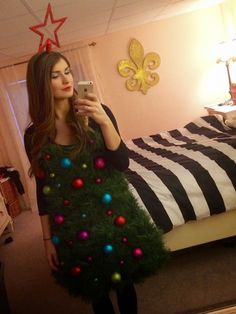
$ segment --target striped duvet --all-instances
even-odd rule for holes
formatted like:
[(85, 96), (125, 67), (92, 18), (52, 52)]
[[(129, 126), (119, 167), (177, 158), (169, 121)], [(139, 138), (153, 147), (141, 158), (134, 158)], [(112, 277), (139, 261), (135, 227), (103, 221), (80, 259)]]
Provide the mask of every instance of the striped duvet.
[(164, 232), (168, 232), (173, 228), (183, 224), (190, 220), (196, 220), (229, 210), (236, 209), (236, 137), (235, 132), (224, 124), (221, 116), (214, 115), (199, 118), (181, 128), (145, 137), (137, 138), (126, 142), (129, 152), (130, 162), (130, 166), (127, 172), (127, 177), (129, 181), (131, 190), (139, 202), (149, 213), (152, 219)]

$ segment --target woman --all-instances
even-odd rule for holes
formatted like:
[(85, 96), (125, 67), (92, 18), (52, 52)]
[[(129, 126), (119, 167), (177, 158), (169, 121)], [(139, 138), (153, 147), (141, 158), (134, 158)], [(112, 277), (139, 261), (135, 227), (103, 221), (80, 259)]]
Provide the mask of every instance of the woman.
[(137, 299), (133, 283), (138, 282), (156, 271), (166, 258), (166, 251), (161, 240), (160, 232), (153, 226), (128, 189), (127, 183), (122, 172), (126, 170), (129, 164), (127, 149), (120, 136), (115, 119), (109, 108), (101, 104), (94, 93), (87, 94), (85, 99), (78, 98), (74, 86), (73, 77), (68, 60), (58, 52), (43, 52), (32, 57), (28, 64), (27, 75), (27, 85), (29, 100), (29, 111), (32, 123), (25, 132), (25, 148), (31, 163), (31, 174), (36, 176), (37, 198), (47, 259), (50, 267), (58, 282), (65, 286), (72, 295), (80, 295), (85, 301), (91, 301), (94, 313), (115, 313), (109, 297), (110, 288), (116, 290), (120, 313), (125, 314), (137, 313)]

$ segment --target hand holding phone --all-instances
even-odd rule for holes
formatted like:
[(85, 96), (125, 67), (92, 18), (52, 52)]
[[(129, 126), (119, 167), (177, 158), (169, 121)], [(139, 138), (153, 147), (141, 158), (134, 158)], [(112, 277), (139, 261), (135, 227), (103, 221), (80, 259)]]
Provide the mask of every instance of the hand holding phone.
[(79, 81), (78, 84), (78, 90), (77, 88), (78, 93), (78, 97), (83, 99), (86, 98), (86, 93), (92, 93), (93, 91), (93, 81)]

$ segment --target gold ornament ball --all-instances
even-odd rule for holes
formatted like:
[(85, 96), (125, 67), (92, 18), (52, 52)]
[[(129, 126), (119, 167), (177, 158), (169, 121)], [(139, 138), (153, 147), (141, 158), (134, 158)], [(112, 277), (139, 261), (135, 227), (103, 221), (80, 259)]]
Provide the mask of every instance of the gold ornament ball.
[(121, 281), (121, 277), (120, 273), (116, 272), (114, 272), (111, 276), (111, 278), (112, 282), (117, 283)]
[(50, 194), (51, 190), (50, 186), (45, 185), (43, 188), (43, 193), (46, 195)]

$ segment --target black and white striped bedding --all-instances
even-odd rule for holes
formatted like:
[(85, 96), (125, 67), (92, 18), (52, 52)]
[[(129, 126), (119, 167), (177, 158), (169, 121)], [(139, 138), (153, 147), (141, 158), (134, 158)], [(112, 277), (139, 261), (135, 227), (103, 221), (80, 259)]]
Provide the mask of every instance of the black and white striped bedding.
[(177, 226), (181, 225), (190, 220), (196, 220), (229, 210), (236, 209), (236, 137), (230, 128), (225, 125), (221, 117), (217, 115), (200, 117), (192, 122), (181, 128), (145, 137), (137, 138), (126, 142), (129, 151), (130, 159), (130, 166), (127, 172), (127, 176), (130, 183), (131, 190), (139, 202), (149, 213), (155, 223), (166, 232)]

